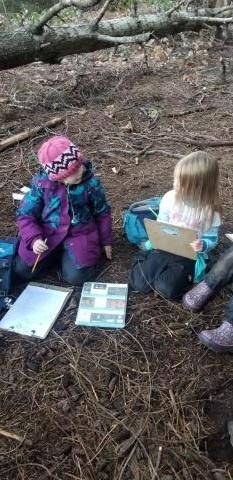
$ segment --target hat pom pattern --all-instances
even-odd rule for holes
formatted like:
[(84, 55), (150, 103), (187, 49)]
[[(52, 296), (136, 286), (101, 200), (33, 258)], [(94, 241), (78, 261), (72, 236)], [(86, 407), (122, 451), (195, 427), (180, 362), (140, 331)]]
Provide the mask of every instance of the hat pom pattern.
[(50, 139), (42, 145), (38, 152), (38, 158), (40, 163), (48, 175), (49, 179), (54, 181), (61, 180), (71, 175), (77, 171), (83, 163), (84, 157), (79, 148), (74, 145), (68, 138), (60, 136), (55, 136)]

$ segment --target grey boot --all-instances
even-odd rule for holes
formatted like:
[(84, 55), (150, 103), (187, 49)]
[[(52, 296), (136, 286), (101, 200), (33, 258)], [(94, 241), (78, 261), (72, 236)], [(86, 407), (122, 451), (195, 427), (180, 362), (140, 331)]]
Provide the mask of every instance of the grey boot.
[(209, 287), (205, 281), (206, 280), (203, 280), (183, 296), (182, 301), (184, 307), (189, 310), (196, 312), (201, 309), (214, 294), (214, 291)]
[(207, 346), (209, 348), (216, 352), (222, 353), (227, 352), (233, 352), (233, 324), (228, 322), (229, 321), (224, 320), (221, 326), (215, 329), (211, 330), (204, 330), (198, 335), (200, 342)]

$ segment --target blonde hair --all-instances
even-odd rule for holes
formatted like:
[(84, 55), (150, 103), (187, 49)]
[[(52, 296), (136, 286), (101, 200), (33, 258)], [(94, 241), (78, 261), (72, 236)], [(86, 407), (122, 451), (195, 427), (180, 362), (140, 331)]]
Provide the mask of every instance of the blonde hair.
[(197, 215), (200, 219), (201, 213), (204, 214), (205, 222), (205, 227), (210, 227), (213, 220), (214, 211), (220, 212), (220, 207), (218, 186), (219, 174), (218, 162), (213, 158), (209, 157), (205, 151), (196, 151), (182, 158), (177, 164), (174, 171), (174, 179), (176, 195), (176, 200), (179, 202), (190, 205), (196, 209), (197, 209)]

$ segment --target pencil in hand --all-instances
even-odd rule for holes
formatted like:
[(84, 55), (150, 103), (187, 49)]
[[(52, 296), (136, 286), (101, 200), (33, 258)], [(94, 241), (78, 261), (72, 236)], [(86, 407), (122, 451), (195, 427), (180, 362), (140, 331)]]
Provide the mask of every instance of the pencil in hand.
[[(42, 253), (38, 254), (34, 264), (32, 268), (31, 272), (32, 274), (35, 270), (37, 266), (39, 261), (40, 261), (40, 258), (42, 254), (40, 254)], [(44, 242), (46, 245), (47, 243), (47, 237)]]

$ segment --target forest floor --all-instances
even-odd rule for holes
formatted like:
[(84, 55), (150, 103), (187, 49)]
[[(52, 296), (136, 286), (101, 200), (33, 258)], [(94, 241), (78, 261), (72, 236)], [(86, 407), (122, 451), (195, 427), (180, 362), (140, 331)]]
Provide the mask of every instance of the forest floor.
[[(184, 310), (181, 304), (167, 301), (153, 291), (149, 296), (129, 292), (126, 328), (118, 331), (77, 327), (74, 323), (81, 289), (76, 287), (69, 303), (45, 340), (41, 340), (0, 332), (0, 480), (193, 480), (225, 480), (233, 478), (233, 449), (229, 440), (228, 423), (233, 417), (233, 392), (232, 355), (217, 355), (200, 345), (196, 334), (205, 327), (213, 327), (221, 322), (225, 305), (233, 292), (227, 286), (200, 314), (192, 314)], [(64, 59), (60, 65), (35, 64), (1, 73), (0, 98), (0, 140), (30, 127), (39, 125), (56, 116), (65, 115), (65, 121), (55, 129), (45, 129), (35, 137), (1, 153), (0, 175), (1, 237), (16, 233), (15, 212), (12, 196), (22, 185), (28, 185), (36, 167), (34, 152), (44, 139), (55, 132), (69, 135), (93, 161), (97, 172), (106, 188), (112, 205), (115, 239), (113, 260), (107, 264), (100, 281), (127, 282), (128, 272), (136, 250), (127, 243), (122, 231), (122, 212), (131, 202), (164, 193), (172, 187), (174, 165), (179, 157), (198, 148), (205, 149), (219, 160), (221, 171), (221, 190), (223, 221), (220, 252), (230, 243), (223, 234), (232, 230), (233, 134), (232, 43), (216, 42), (210, 35), (200, 36), (191, 34), (158, 44), (152, 40), (144, 52), (140, 47), (119, 48), (117, 52), (102, 52)], [(60, 284), (51, 271), (44, 281)], [(21, 441), (7, 437), (6, 432), (20, 435)], [(221, 56), (226, 64), (226, 74), (222, 69)]]

